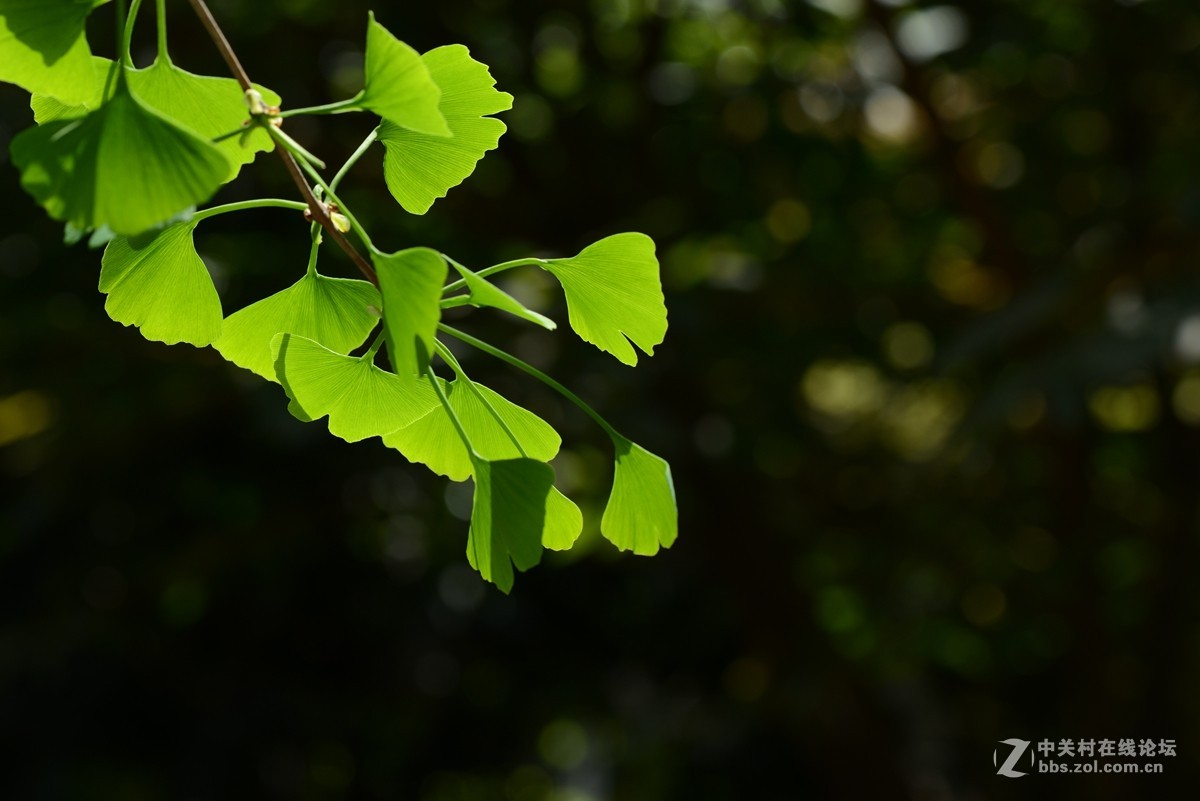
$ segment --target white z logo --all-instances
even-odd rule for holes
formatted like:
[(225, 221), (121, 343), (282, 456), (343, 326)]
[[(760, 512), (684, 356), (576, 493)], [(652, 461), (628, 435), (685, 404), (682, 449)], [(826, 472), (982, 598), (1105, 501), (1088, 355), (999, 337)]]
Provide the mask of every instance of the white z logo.
[[(1014, 770), (1015, 766), (1030, 744), (1030, 741), (1015, 739), (1007, 739), (999, 742), (1005, 745), (1011, 746), (1012, 749), (1008, 757), (998, 769), (996, 774), (1013, 778), (1024, 776), (1025, 772)], [(993, 765), (997, 762), (997, 749), (993, 753)]]

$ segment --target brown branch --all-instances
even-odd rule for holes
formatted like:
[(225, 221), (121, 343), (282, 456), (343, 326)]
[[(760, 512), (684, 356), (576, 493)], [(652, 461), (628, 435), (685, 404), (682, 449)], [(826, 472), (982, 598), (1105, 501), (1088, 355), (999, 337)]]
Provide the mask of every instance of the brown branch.
[[(324, 204), (318, 199), (302, 174), (291, 153), (277, 145), (275, 149), (309, 209), (312, 219), (321, 225), (332, 239), (350, 258), (368, 280), (378, 287), (378, 277), (369, 260), (365, 258), (333, 223)], [(234, 76), (244, 91), (253, 89), (251, 80), (204, 0), (189, 0), (192, 6)]]

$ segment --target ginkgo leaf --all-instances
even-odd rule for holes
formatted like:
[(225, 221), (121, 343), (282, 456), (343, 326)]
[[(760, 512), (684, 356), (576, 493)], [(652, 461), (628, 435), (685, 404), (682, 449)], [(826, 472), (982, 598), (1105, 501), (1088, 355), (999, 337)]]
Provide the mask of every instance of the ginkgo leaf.
[(608, 237), (589, 246), (575, 257), (544, 261), (543, 266), (559, 280), (565, 291), (570, 325), (582, 339), (611, 354), (626, 365), (636, 365), (638, 358), (630, 340), (648, 355), (653, 355), (653, 348), (663, 341), (667, 328), (667, 315), (653, 239), (641, 233), (624, 233)]
[(385, 147), (384, 172), (389, 190), (404, 209), (415, 214), (424, 214), (436, 200), (466, 179), (486, 152), (495, 148), (506, 129), (505, 123), (489, 116), (512, 108), (512, 95), (494, 89), (495, 82), (486, 65), (472, 59), (467, 48), (461, 45), (449, 45), (424, 53), (422, 59), (442, 93), (439, 108), (452, 134), (450, 138), (421, 134), (384, 120), (379, 129), (379, 139)]
[(310, 339), (286, 333), (276, 335), (270, 343), (279, 380), (292, 402), (291, 409), (296, 416), (305, 421), (314, 421), (328, 415), (330, 433), (349, 442), (380, 436), (411, 423), (440, 402), (427, 381), (412, 376), (403, 378), (378, 368), (370, 357), (352, 357), (339, 354)]
[(555, 330), (557, 326), (552, 320), (527, 308), (514, 298), (485, 279), (466, 268), (454, 263), (455, 268), (463, 278), (469, 293), (466, 297), (466, 302), (473, 306), (495, 308), (501, 310), (550, 330)]
[(81, 117), (98, 108), (103, 102), (104, 91), (110, 80), (116, 81), (115, 64), (112, 60), (98, 56), (90, 56), (93, 67), (89, 80), (73, 85), (73, 95), (69, 102), (39, 91), (33, 93), (30, 99), (30, 106), (34, 114), (35, 123), (42, 124), (57, 120)]
[(484, 578), (506, 593), (511, 590), (514, 578), (513, 567), (525, 572), (540, 561), (542, 550), (542, 535), (546, 519), (547, 500), (553, 487), (554, 471), (549, 465), (532, 459), (519, 458), (499, 461), (477, 460), (474, 468), (475, 484), (471, 523), (467, 547), (468, 561)]
[(448, 137), (452, 133), (439, 107), (441, 91), (421, 57), (414, 49), (398, 39), (376, 21), (372, 11), (369, 22), (365, 60), (365, 87), (356, 99), (356, 105), (371, 110), (385, 120), (414, 132), (439, 137)]
[[(161, 56), (149, 68), (125, 72), (133, 93), (148, 106), (204, 139), (211, 140), (238, 129), (249, 117), (245, 96), (238, 83), (234, 79), (195, 75), (177, 67)], [(273, 141), (265, 130), (257, 129), (216, 143), (215, 147), (230, 161), (226, 181), (235, 178), (242, 165), (252, 162), (258, 153), (273, 150)], [(275, 92), (255, 85), (268, 105), (278, 105), (281, 99)]]
[(213, 346), (226, 359), (271, 381), (277, 381), (271, 342), (277, 334), (288, 333), (312, 339), (339, 354), (346, 354), (361, 345), (380, 321), (370, 308), (381, 306), (380, 294), (370, 283), (358, 280), (331, 278), (310, 272), (290, 287), (235, 312), (224, 321), (221, 336)]
[(660, 547), (669, 548), (677, 538), (677, 508), (670, 468), (666, 461), (632, 442), (613, 436), (616, 453), (616, 465), (612, 491), (601, 522), (601, 533), (621, 550), (630, 550), (639, 555), (654, 555)]
[(384, 322), (388, 346), (388, 355), (394, 370), (400, 375), (420, 375), (427, 369), (440, 316), (440, 299), (448, 268), (441, 255), (429, 248), (414, 248), (391, 254), (374, 253), (373, 257), (382, 294)]
[(0, 81), (14, 83), (29, 91), (51, 95), (68, 105), (81, 103), (92, 93), (95, 67), (85, 35), (85, 22), (92, 9), (108, 0), (0, 0)]
[(548, 496), (542, 536), (542, 546), (550, 550), (563, 551), (571, 549), (582, 532), (583, 520), (579, 507), (556, 488), (552, 488)]
[(145, 338), (170, 344), (185, 342), (202, 348), (220, 337), (222, 325), (221, 303), (209, 272), (196, 251), (193, 241), (194, 222), (175, 223), (155, 234), (132, 238), (120, 237), (111, 242), (104, 252), (98, 290), (108, 295), (104, 308), (112, 319), (128, 326), (137, 326)]
[(87, 229), (107, 225), (118, 234), (131, 235), (146, 231), (184, 209), (207, 200), (227, 177), (230, 167), (224, 155), (213, 146), (145, 106), (122, 83), (109, 101), (80, 119), (56, 121), (34, 127), (17, 135), (10, 144), (13, 161), (20, 168), (22, 185), (56, 219)]
[[(548, 461), (556, 456), (562, 440), (553, 427), (531, 412), (513, 403), (489, 388), (476, 383), (475, 387), (522, 445), (517, 447), (489, 409), (468, 386), (457, 380), (448, 384), (443, 381), (449, 401), (478, 455), (486, 459), (497, 460), (526, 456), (541, 461)], [(432, 471), (461, 482), (471, 476), (472, 464), (471, 457), (444, 408), (438, 405), (423, 417), (410, 425), (392, 432), (384, 438), (384, 444), (398, 450), (411, 461), (426, 464)]]

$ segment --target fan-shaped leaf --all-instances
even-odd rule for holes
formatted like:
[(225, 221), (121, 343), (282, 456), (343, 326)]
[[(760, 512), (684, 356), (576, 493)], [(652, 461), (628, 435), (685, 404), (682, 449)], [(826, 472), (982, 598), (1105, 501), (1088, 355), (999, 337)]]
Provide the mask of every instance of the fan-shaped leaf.
[(231, 167), (218, 149), (145, 106), (122, 85), (108, 102), (80, 119), (55, 121), (26, 130), (14, 138), (11, 145), (13, 161), (21, 170), (22, 185), (54, 218), (87, 229), (108, 225), (115, 233), (129, 235), (144, 232), (186, 208), (207, 200), (226, 178)]
[(391, 254), (373, 253), (373, 259), (378, 275), (383, 301), (383, 310), (389, 357), (396, 372), (401, 375), (418, 375), (424, 373), (429, 361), (440, 316), (440, 299), (448, 268), (441, 255), (427, 248), (414, 248)]
[(564, 285), (570, 324), (580, 337), (629, 365), (637, 364), (637, 355), (629, 340), (651, 356), (654, 347), (663, 341), (667, 328), (667, 315), (653, 240), (641, 233), (624, 233), (608, 237), (589, 246), (575, 257), (545, 261), (542, 265)]
[[(425, 464), (433, 471), (461, 482), (471, 475), (472, 463), (470, 455), (457, 433), (444, 408), (439, 405), (423, 417), (406, 427), (392, 432), (384, 438), (385, 445), (395, 448), (411, 461)], [(488, 409), (468, 386), (457, 380), (446, 385), (448, 399), (478, 454), (485, 459), (498, 460), (520, 457), (522, 453)], [(547, 462), (556, 455), (561, 444), (561, 438), (551, 426), (533, 413), (511, 402), (487, 387), (475, 385), (521, 444), (525, 456)]]
[(371, 358), (343, 356), (310, 339), (286, 333), (277, 335), (270, 341), (278, 378), (292, 402), (290, 409), (300, 420), (313, 421), (328, 415), (330, 432), (349, 442), (380, 436), (410, 423), (440, 404), (428, 382), (412, 377), (401, 377), (378, 368)]
[(92, 92), (95, 68), (85, 36), (85, 22), (92, 9), (108, 0), (0, 0), (0, 81), (15, 83), (28, 91), (50, 94), (68, 105), (82, 103)]
[(450, 137), (451, 131), (439, 108), (441, 92), (420, 55), (408, 45), (398, 39), (376, 21), (372, 11), (369, 22), (365, 61), (365, 87), (357, 99), (357, 105), (372, 111), (390, 122), (414, 132), (440, 137)]
[(277, 381), (271, 342), (278, 333), (289, 333), (314, 340), (336, 353), (345, 354), (360, 346), (380, 321), (370, 309), (381, 305), (379, 292), (366, 281), (324, 277), (314, 272), (306, 275), (290, 287), (246, 307), (231, 315), (225, 320), (220, 338), (213, 346), (226, 359), (271, 381)]
[(194, 222), (175, 223), (155, 234), (132, 238), (120, 237), (111, 242), (103, 255), (99, 289), (108, 296), (104, 307), (111, 318), (126, 325), (138, 326), (145, 338), (172, 344), (184, 342), (200, 347), (210, 344), (221, 335), (222, 319), (221, 303), (210, 274), (195, 249), (193, 241)]
[(630, 441), (614, 437), (616, 452), (616, 464), (613, 488), (601, 522), (601, 533), (621, 550), (631, 550), (638, 555), (654, 555), (661, 547), (670, 548), (677, 536), (677, 511), (673, 482), (669, 465), (666, 461)]
[(535, 566), (540, 560), (542, 551), (542, 534), (545, 527), (547, 501), (553, 487), (554, 471), (549, 465), (532, 459), (519, 458), (499, 461), (477, 460), (474, 467), (475, 489), (467, 553), (469, 563), (480, 572), (481, 576), (507, 593), (511, 590), (514, 577), (512, 566), (523, 571)]
[(432, 136), (408, 130), (385, 120), (379, 128), (379, 138), (385, 148), (384, 172), (387, 185), (395, 198), (409, 213), (424, 214), (436, 200), (466, 179), (486, 152), (495, 148), (506, 127), (504, 123), (489, 116), (511, 108), (512, 96), (494, 89), (495, 83), (486, 65), (472, 59), (467, 48), (461, 45), (449, 45), (424, 53), (422, 59), (442, 93), (439, 108), (452, 134), (451, 138)]
[(454, 263), (455, 268), (463, 278), (469, 292), (465, 301), (473, 306), (495, 308), (501, 310), (550, 330), (555, 330), (557, 326), (551, 319), (529, 309), (511, 296), (474, 272)]
[(547, 499), (545, 522), (542, 535), (542, 546), (550, 550), (563, 551), (571, 549), (582, 532), (583, 522), (582, 513), (577, 505), (555, 488), (552, 488)]

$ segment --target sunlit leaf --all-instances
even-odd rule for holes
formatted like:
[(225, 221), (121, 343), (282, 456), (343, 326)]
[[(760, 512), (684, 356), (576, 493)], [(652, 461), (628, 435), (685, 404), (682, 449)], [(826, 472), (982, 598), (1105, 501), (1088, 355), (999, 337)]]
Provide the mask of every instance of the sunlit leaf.
[(129, 235), (144, 232), (182, 210), (207, 200), (227, 177), (230, 164), (218, 149), (143, 105), (122, 85), (108, 102), (80, 119), (55, 121), (26, 130), (15, 137), (11, 145), (13, 161), (20, 168), (22, 185), (54, 218), (87, 230), (107, 224), (115, 233)]
[(137, 326), (145, 338), (172, 344), (184, 342), (200, 347), (210, 344), (221, 335), (222, 321), (221, 303), (210, 274), (194, 248), (193, 239), (194, 223), (184, 222), (171, 225), (155, 234), (132, 238), (120, 237), (110, 243), (103, 254), (99, 290), (108, 295), (105, 308), (111, 318), (126, 325)]
[(48, 94), (68, 105), (82, 103), (93, 91), (95, 67), (85, 36), (85, 22), (92, 9), (108, 0), (0, 0), (0, 81), (14, 83), (29, 91)]
[(468, 560), (483, 578), (507, 593), (511, 590), (514, 578), (513, 567), (523, 571), (535, 566), (541, 559), (543, 530), (545, 526), (547, 499), (553, 487), (554, 471), (549, 465), (532, 459), (519, 458), (499, 461), (477, 460), (475, 466), (475, 489), (467, 551)]
[[(398, 450), (411, 461), (425, 464), (433, 471), (461, 482), (471, 476), (472, 462), (469, 452), (461, 440), (444, 408), (438, 405), (427, 414), (407, 427), (394, 431), (383, 439), (385, 444)], [(512, 459), (523, 455), (488, 408), (460, 379), (448, 384), (444, 383), (450, 405), (455, 411), (475, 449), (482, 458), (493, 460)], [(553, 427), (531, 412), (511, 402), (487, 387), (477, 384), (477, 388), (521, 444), (525, 456), (546, 462), (556, 456), (562, 441)]]
[(340, 355), (310, 339), (292, 334), (278, 334), (270, 342), (278, 378), (292, 402), (291, 411), (302, 420), (314, 421), (328, 415), (330, 432), (350, 443), (382, 435), (409, 424), (440, 403), (427, 381), (411, 376), (401, 377), (378, 368), (371, 359)]
[(542, 543), (545, 548), (558, 551), (563, 551), (571, 549), (582, 532), (583, 522), (582, 513), (577, 505), (555, 488), (552, 488), (547, 499), (545, 521), (542, 534)]
[(440, 316), (440, 299), (448, 268), (441, 255), (429, 248), (414, 248), (391, 254), (374, 253), (373, 258), (382, 290), (384, 322), (388, 345), (388, 356), (396, 373), (403, 375), (421, 375), (428, 365)]
[(441, 92), (420, 55), (377, 22), (371, 12), (368, 30), (365, 63), (365, 86), (357, 101), (357, 105), (370, 110), (391, 123), (414, 132), (440, 137), (450, 137), (451, 131), (439, 107)]
[(552, 320), (527, 308), (514, 298), (488, 281), (469, 270), (455, 263), (454, 266), (463, 278), (469, 292), (468, 303), (473, 306), (495, 308), (509, 313), (550, 330), (554, 330), (557, 326)]
[(653, 240), (641, 233), (624, 233), (608, 237), (589, 246), (575, 257), (545, 261), (542, 265), (562, 283), (566, 297), (570, 324), (581, 338), (610, 353), (625, 364), (636, 365), (638, 358), (630, 340), (647, 354), (652, 356), (654, 347), (663, 341), (667, 328), (667, 315)]
[(336, 353), (343, 355), (360, 346), (380, 321), (370, 309), (381, 305), (379, 293), (370, 283), (358, 280), (331, 278), (310, 272), (290, 287), (235, 312), (225, 320), (221, 336), (213, 345), (224, 358), (271, 381), (277, 380), (271, 341), (279, 333), (289, 333), (315, 340)]
[(601, 522), (601, 533), (621, 550), (630, 550), (639, 555), (655, 555), (660, 547), (670, 548), (677, 536), (677, 508), (670, 468), (666, 461), (630, 441), (614, 437), (616, 452), (616, 465), (612, 491)]
[(450, 45), (424, 53), (422, 59), (442, 93), (439, 108), (452, 134), (451, 138), (432, 136), (408, 130), (385, 120), (379, 129), (379, 138), (386, 150), (384, 168), (386, 182), (392, 194), (405, 210), (415, 214), (424, 214), (436, 200), (466, 179), (486, 152), (496, 147), (507, 126), (490, 115), (512, 108), (512, 95), (494, 89), (495, 83), (486, 65), (472, 59), (467, 48), (461, 45)]

